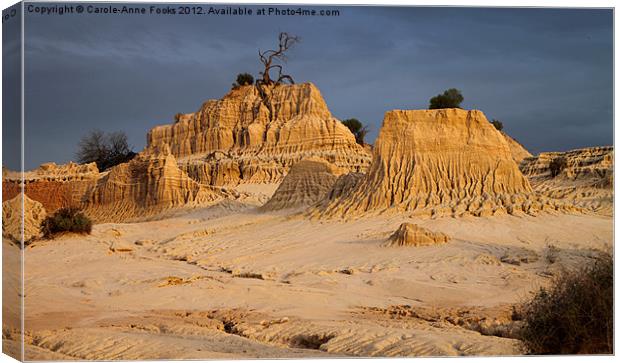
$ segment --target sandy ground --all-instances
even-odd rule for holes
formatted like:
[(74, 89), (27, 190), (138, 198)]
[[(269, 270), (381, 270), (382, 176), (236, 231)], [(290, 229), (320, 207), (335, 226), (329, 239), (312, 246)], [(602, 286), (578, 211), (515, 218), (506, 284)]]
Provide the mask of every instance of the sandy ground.
[[(227, 203), (141, 223), (96, 225), (91, 236), (65, 235), (54, 240), (34, 242), (25, 252), (25, 298), (26, 360), (53, 359), (265, 358), (270, 357), (500, 355), (521, 354), (519, 341), (510, 337), (516, 323), (509, 318), (512, 307), (546, 284), (563, 269), (575, 267), (593, 256), (592, 249), (605, 248), (613, 242), (613, 221), (611, 217), (591, 215), (550, 215), (514, 217), (416, 219), (403, 216), (376, 216), (349, 222), (308, 220), (293, 211), (261, 214), (253, 204)], [(445, 233), (453, 239), (445, 245), (422, 247), (381, 247), (382, 242), (403, 222), (413, 222), (431, 230)], [(4, 348), (15, 345), (9, 333)]]

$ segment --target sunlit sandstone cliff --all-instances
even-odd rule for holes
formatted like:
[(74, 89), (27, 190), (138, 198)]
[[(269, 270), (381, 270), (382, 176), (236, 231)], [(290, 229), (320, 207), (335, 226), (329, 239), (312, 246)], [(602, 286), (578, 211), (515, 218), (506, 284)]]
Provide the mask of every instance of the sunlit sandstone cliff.
[[(232, 186), (249, 183), (283, 183), (263, 211), (317, 204), (310, 211), (312, 215), (351, 217), (387, 211), (432, 216), (469, 214), (479, 216), (507, 213), (535, 213), (541, 210), (572, 209), (566, 204), (557, 203), (568, 190), (575, 195), (573, 204), (599, 210), (600, 188), (596, 189), (596, 202), (580, 203), (584, 195), (581, 189), (566, 186), (588, 175), (587, 182), (595, 186), (611, 185), (612, 148), (592, 148), (574, 155), (568, 152), (569, 166), (561, 177), (566, 181), (559, 192), (555, 184), (558, 178), (547, 184), (539, 174), (547, 168), (554, 153), (543, 154), (538, 158), (527, 157), (530, 153), (507, 135), (495, 130), (480, 111), (467, 111), (459, 109), (395, 111), (387, 112), (375, 146), (371, 165), (370, 148), (358, 145), (350, 131), (332, 116), (315, 85), (307, 84), (267, 87), (261, 93), (257, 87), (245, 86), (232, 90), (220, 100), (207, 101), (197, 113), (180, 115), (177, 124), (153, 128), (148, 135), (148, 146), (133, 160), (100, 173), (94, 164), (79, 165), (72, 163), (66, 165), (44, 164), (38, 169), (24, 174), (24, 187), (28, 197), (40, 203), (50, 213), (62, 206), (82, 207), (97, 221), (119, 221), (158, 213), (169, 208), (204, 205), (239, 196)], [(8, 200), (19, 194), (20, 174), (4, 172), (3, 199)], [(535, 191), (516, 165), (522, 160), (522, 171), (534, 182)], [(284, 178), (294, 164), (301, 164), (298, 172), (291, 173), (288, 181)], [(603, 201), (613, 201), (613, 191), (605, 190)], [(299, 161), (322, 159), (320, 164)]]
[[(613, 211), (613, 146), (600, 146), (573, 150), (565, 152), (548, 152), (542, 153), (537, 156), (524, 159), (520, 166), (521, 171), (529, 178), (534, 190), (550, 198), (570, 201), (576, 205), (599, 213), (611, 215)], [(566, 167), (555, 177), (551, 177), (550, 164), (553, 160), (563, 157), (566, 161)]]
[[(231, 197), (229, 193), (207, 185), (202, 185), (188, 177), (186, 173), (179, 169), (175, 159), (168, 147), (164, 145), (146, 150), (140, 153), (132, 160), (100, 173), (94, 163), (82, 165), (71, 163), (65, 165), (43, 164), (40, 168), (24, 173), (25, 195), (40, 204), (49, 214), (61, 207), (76, 207), (84, 209), (88, 215), (98, 222), (111, 221), (122, 221), (133, 218), (152, 215), (170, 208), (212, 203), (227, 197)], [(19, 198), (21, 178), (18, 173), (6, 172), (3, 181), (3, 200)]]
[(554, 210), (560, 207), (533, 194), (529, 181), (519, 170), (506, 139), (488, 121), (482, 112), (457, 109), (435, 110), (397, 110), (387, 112), (374, 149), (374, 157), (369, 171), (364, 177), (348, 181), (351, 186), (347, 189), (336, 183), (340, 190), (332, 193), (312, 213), (317, 215), (349, 217), (374, 212), (411, 212), (411, 214), (432, 216), (443, 215), (459, 216), (465, 214), (480, 216), (507, 213), (534, 213), (539, 210)]
[(167, 145), (159, 147), (154, 147), (140, 153), (132, 160), (114, 167), (99, 180), (86, 205), (89, 214), (96, 217), (98, 221), (119, 220), (152, 214), (172, 207), (187, 206), (210, 203), (221, 199), (225, 196), (222, 191), (200, 184), (188, 177), (186, 173), (178, 168), (175, 157), (171, 153)]
[(265, 87), (263, 94), (255, 86), (244, 86), (231, 90), (223, 99), (206, 101), (196, 113), (182, 115), (176, 124), (156, 127), (149, 132), (147, 138), (147, 147), (167, 144), (183, 170), (191, 177), (201, 183), (213, 185), (235, 185), (241, 183), (255, 183), (280, 182), (291, 166), (305, 157), (315, 156), (353, 172), (366, 171), (371, 159), (369, 152), (355, 142), (354, 136), (342, 123), (331, 115), (318, 89), (311, 83)]

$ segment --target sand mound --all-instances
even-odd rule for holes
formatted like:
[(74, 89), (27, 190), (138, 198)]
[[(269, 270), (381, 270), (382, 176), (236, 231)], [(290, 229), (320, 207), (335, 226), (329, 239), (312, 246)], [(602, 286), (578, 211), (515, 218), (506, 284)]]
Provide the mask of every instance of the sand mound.
[[(3, 235), (11, 239), (16, 242), (21, 243), (22, 205), (22, 197), (19, 195), (11, 199), (2, 203), (2, 219)], [(24, 230), (24, 243), (40, 236), (40, 227), (41, 223), (45, 218), (47, 214), (45, 209), (42, 204), (29, 198), (28, 196), (24, 196), (23, 200)]]
[(188, 177), (186, 173), (178, 168), (175, 157), (171, 154), (169, 148), (165, 146), (149, 149), (141, 153), (128, 163), (118, 165), (112, 168), (109, 173), (99, 180), (90, 200), (87, 209), (88, 213), (98, 221), (117, 221), (135, 217), (141, 217), (158, 213), (168, 208), (212, 203), (225, 197), (223, 192), (200, 184)]
[(182, 115), (178, 123), (152, 128), (147, 137), (148, 146), (169, 145), (172, 153), (178, 160), (180, 168), (188, 173), (190, 177), (203, 184), (216, 185), (236, 185), (240, 183), (280, 183), (292, 165), (309, 156), (318, 156), (335, 165), (356, 172), (366, 170), (371, 160), (369, 152), (363, 147), (357, 144), (353, 135), (341, 122), (332, 116), (318, 89), (311, 83), (291, 85), (266, 86), (260, 91), (256, 86), (243, 86), (231, 91), (221, 99), (208, 101), (195, 113)]
[(310, 206), (320, 200), (331, 190), (339, 175), (343, 173), (343, 169), (340, 168), (319, 158), (307, 158), (294, 165), (282, 182), (272, 197), (261, 209), (265, 211), (269, 211)]
[(392, 211), (397, 212), (409, 211), (416, 215), (438, 216), (445, 215), (459, 216), (465, 214), (481, 216), (505, 213), (515, 214), (520, 212), (533, 213), (540, 210), (561, 208), (533, 195), (529, 180), (523, 176), (513, 158), (505, 138), (487, 120), (482, 112), (457, 109), (392, 111), (386, 113), (382, 127), (374, 149), (373, 161), (369, 172), (349, 189), (336, 193), (329, 193), (331, 198), (311, 213), (321, 216), (351, 217), (370, 212)]
[(533, 155), (526, 149), (521, 144), (511, 137), (502, 131), (501, 133), (504, 137), (509, 147), (513, 160), (519, 165), (523, 159), (530, 157)]
[[(613, 146), (605, 146), (579, 149), (566, 152), (550, 152), (542, 153), (536, 157), (525, 158), (520, 167), (524, 175), (528, 176), (535, 191), (549, 198), (560, 200), (569, 201), (579, 207), (607, 215), (612, 215), (613, 211)], [(560, 174), (555, 177), (551, 177), (550, 164), (553, 160), (563, 157), (566, 161), (566, 168), (562, 170)]]
[(415, 224), (409, 223), (403, 223), (387, 240), (384, 244), (384, 246), (426, 246), (446, 243), (450, 239), (446, 234), (432, 232)]

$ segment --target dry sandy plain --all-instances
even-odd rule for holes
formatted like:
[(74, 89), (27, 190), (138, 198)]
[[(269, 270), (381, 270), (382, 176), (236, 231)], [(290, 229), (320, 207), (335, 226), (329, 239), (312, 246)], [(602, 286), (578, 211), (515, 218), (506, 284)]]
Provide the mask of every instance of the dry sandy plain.
[[(225, 202), (209, 208), (185, 212), (159, 220), (136, 223), (96, 225), (91, 236), (64, 236), (52, 241), (36, 242), (25, 250), (25, 299), (27, 359), (106, 359), (304, 357), (338, 356), (479, 355), (512, 355), (521, 353), (518, 340), (511, 339), (511, 308), (545, 284), (561, 269), (583, 263), (594, 250), (608, 247), (612, 240), (612, 218), (593, 215), (510, 216), (421, 219), (394, 217), (371, 217), (349, 222), (308, 220), (298, 213), (258, 213), (256, 205)], [(382, 243), (405, 220), (454, 237), (445, 245), (410, 248), (381, 247)]]

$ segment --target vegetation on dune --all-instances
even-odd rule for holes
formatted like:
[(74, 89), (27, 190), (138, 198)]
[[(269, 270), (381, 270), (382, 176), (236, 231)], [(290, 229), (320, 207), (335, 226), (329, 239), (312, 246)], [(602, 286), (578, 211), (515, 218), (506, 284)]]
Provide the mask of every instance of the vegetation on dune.
[(462, 93), (457, 89), (451, 88), (436, 96), (430, 99), (429, 109), (459, 108), (464, 99)]
[(92, 229), (92, 221), (78, 209), (73, 207), (63, 207), (56, 211), (54, 214), (47, 217), (41, 222), (41, 232), (45, 238), (52, 238), (56, 235), (66, 232), (69, 232), (85, 234), (90, 234)]
[(100, 130), (93, 130), (82, 138), (79, 143), (76, 155), (78, 162), (83, 164), (88, 163), (95, 162), (99, 170), (102, 171), (114, 166), (128, 161), (134, 158), (136, 154), (129, 145), (126, 134), (120, 131), (107, 134)]
[(369, 131), (367, 126), (363, 125), (358, 119), (354, 118), (350, 118), (342, 121), (343, 124), (348, 127), (355, 137), (358, 144), (363, 145), (365, 144), (364, 139)]
[(610, 253), (602, 253), (595, 258), (594, 262), (572, 273), (565, 272), (555, 279), (551, 287), (546, 289), (541, 288), (533, 298), (524, 305), (519, 315), (523, 318), (523, 327), (519, 335), (529, 353), (534, 354), (613, 354), (613, 259)]

